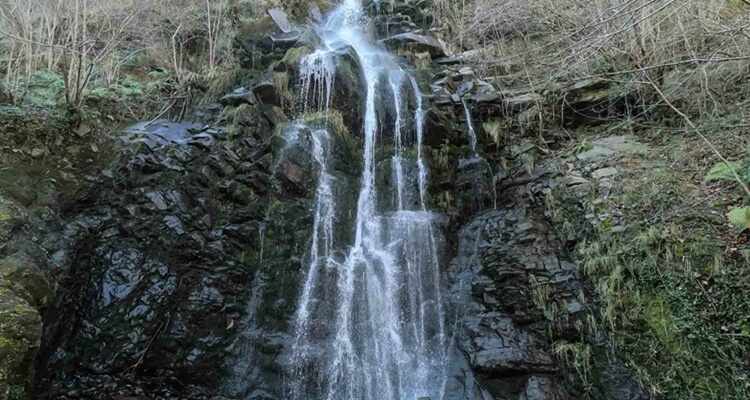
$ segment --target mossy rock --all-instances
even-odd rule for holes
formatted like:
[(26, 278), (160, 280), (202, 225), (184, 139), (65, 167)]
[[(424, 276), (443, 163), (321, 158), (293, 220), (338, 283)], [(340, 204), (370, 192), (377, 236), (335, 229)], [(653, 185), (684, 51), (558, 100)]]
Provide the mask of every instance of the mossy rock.
[(42, 321), (39, 312), (23, 298), (17, 295), (9, 289), (0, 286), (0, 396), (4, 397), (12, 395), (16, 398), (25, 398), (25, 388), (29, 385), (32, 375), (32, 362), (36, 351), (39, 347), (42, 330)]
[(32, 306), (38, 309), (43, 309), (47, 305), (54, 295), (54, 292), (49, 281), (45, 275), (32, 261), (20, 256), (12, 256), (4, 259), (0, 260), (0, 288), (8, 289), (23, 299)]
[(294, 47), (288, 50), (281, 61), (281, 63), (291, 67), (294, 66), (298, 66), (303, 58), (308, 55), (312, 53), (313, 51), (309, 46), (305, 45), (298, 47)]
[(16, 224), (18, 219), (23, 215), (21, 209), (16, 204), (1, 196), (0, 197), (0, 243), (4, 243), (10, 239), (13, 233), (13, 229)]
[(53, 296), (53, 291), (47, 279), (34, 263), (19, 256), (13, 256), (0, 260), (0, 397), (4, 398), (21, 399), (26, 398), (26, 389), (30, 383), (32, 375), (32, 362), (40, 343), (42, 328), (41, 310)]

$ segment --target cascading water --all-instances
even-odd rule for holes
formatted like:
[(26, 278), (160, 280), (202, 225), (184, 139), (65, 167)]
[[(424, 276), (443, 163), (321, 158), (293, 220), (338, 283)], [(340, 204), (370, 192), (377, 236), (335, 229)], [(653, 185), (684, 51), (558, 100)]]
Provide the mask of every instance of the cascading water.
[[(485, 159), (478, 153), (477, 148), (478, 140), (472, 117), (472, 114), (466, 99), (461, 99), (467, 123), (467, 128), (471, 150), (471, 154), (469, 158), (460, 160), (459, 165), (460, 168), (464, 168), (468, 167), (473, 168), (485, 168), (491, 175), (491, 168)], [(498, 200), (497, 191), (497, 183), (496, 178), (493, 173), (489, 178), (491, 190), (493, 194), (492, 205), (493, 209), (497, 209)], [(481, 186), (482, 182), (473, 182), (476, 184)]]
[(335, 62), (334, 55), (330, 50), (324, 49), (320, 49), (302, 59), (300, 68), (301, 84), (303, 91), (301, 95), (303, 102), (303, 112), (309, 111), (309, 100), (318, 107), (318, 111), (323, 111), (329, 108), (335, 80)]
[[(290, 364), (289, 398), (300, 400), (413, 400), (426, 398), (437, 400), (442, 398), (449, 344), (445, 333), (439, 264), (441, 238), (436, 227), (438, 216), (427, 211), (426, 196), (428, 173), (422, 150), (424, 115), (422, 97), (417, 83), (386, 50), (374, 44), (365, 29), (366, 17), (360, 0), (344, 0), (317, 29), (322, 42), (317, 50), (303, 59), (301, 67), (302, 103), (305, 112), (311, 104), (318, 104), (318, 111), (329, 112), (336, 73), (336, 57), (350, 50), (357, 56), (365, 88), (362, 136), (364, 144), (362, 166), (356, 210), (342, 210), (335, 197), (336, 180), (330, 169), (334, 140), (325, 128), (294, 125), (288, 136), (298, 141), (302, 130), (309, 133), (314, 161), (320, 171), (315, 199), (313, 235), (294, 323), (294, 338)], [(340, 216), (356, 211), (350, 243), (337, 243), (333, 230)], [(379, 149), (392, 149), (390, 164), (390, 187), (379, 187), (377, 177), (383, 165), (377, 156)], [(407, 115), (411, 96), (415, 105), (412, 127)], [(393, 124), (380, 124), (389, 109)], [(393, 201), (383, 201), (381, 194), (393, 194)], [(409, 147), (416, 147), (416, 158), (409, 151)]]
[(424, 162), (422, 153), (424, 129), (424, 113), (422, 96), (417, 81), (412, 76), (410, 80), (416, 101), (417, 105), (415, 113), (415, 120), (417, 140), (417, 151), (418, 177), (418, 182), (420, 203), (423, 211), (426, 211), (425, 200), (427, 186), (427, 168)]
[(462, 103), (467, 121), (467, 125), (469, 136), (470, 144), (472, 151), (473, 157), (477, 157), (477, 138), (475, 129), (473, 124), (472, 117), (470, 110), (466, 101), (462, 98)]

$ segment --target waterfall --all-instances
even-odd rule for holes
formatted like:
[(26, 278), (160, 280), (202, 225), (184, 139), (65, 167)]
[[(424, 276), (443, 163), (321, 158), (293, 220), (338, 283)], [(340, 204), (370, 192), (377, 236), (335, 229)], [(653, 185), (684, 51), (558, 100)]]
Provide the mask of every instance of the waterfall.
[[(316, 29), (322, 41), (317, 49), (300, 62), (303, 112), (316, 105), (318, 110), (328, 113), (332, 103), (337, 57), (349, 49), (358, 59), (364, 84), (364, 112), (361, 133), (363, 143), (362, 168), (355, 210), (344, 210), (335, 197), (337, 181), (330, 168), (334, 139), (324, 127), (307, 127), (300, 123), (291, 127), (290, 138), (310, 137), (312, 154), (319, 173), (315, 198), (313, 232), (294, 322), (294, 339), (290, 362), (289, 397), (296, 400), (391, 400), (442, 399), (449, 343), (445, 332), (439, 255), (442, 241), (437, 215), (428, 211), (426, 197), (428, 173), (422, 150), (424, 127), (423, 98), (416, 80), (383, 48), (367, 34), (367, 18), (360, 0), (344, 0)], [(350, 243), (337, 243), (333, 235), (338, 216), (352, 212), (356, 213)], [(384, 165), (378, 163), (378, 151), (390, 150), (390, 187), (379, 187), (377, 177)], [(412, 127), (407, 114), (412, 96), (415, 107)], [(393, 194), (393, 202), (383, 201), (379, 194)]]
[(425, 117), (424, 112), (422, 95), (417, 82), (412, 76), (410, 79), (417, 105), (414, 119), (415, 119), (417, 139), (417, 152), (418, 174), (418, 181), (420, 204), (423, 211), (426, 211), (426, 205), (425, 200), (427, 188), (427, 169), (422, 153), (424, 130), (424, 121)]

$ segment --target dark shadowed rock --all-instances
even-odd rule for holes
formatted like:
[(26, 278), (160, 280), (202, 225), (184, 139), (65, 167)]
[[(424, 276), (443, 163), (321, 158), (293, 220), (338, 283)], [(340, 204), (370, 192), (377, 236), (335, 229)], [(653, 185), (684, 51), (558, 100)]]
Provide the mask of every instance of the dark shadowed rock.
[[(115, 163), (90, 198), (64, 226), (65, 236), (51, 252), (62, 277), (58, 285), (62, 288), (45, 318), (45, 338), (37, 365), (36, 398), (78, 398), (64, 393), (83, 391), (89, 393), (135, 395), (150, 383), (129, 373), (168, 380), (159, 384), (167, 394), (191, 399), (203, 390), (168, 381), (170, 375), (216, 393), (223, 375), (227, 357), (253, 281), (253, 272), (274, 265), (270, 284), (277, 288), (296, 289), (298, 266), (294, 244), (304, 242), (307, 234), (306, 200), (293, 193), (279, 192), (280, 200), (268, 201), (273, 180), (271, 169), (273, 157), (270, 142), (274, 129), (264, 107), (242, 103), (241, 135), (230, 141), (220, 127), (202, 127), (198, 133), (186, 127), (158, 138), (158, 146), (141, 146), (143, 139), (155, 134), (144, 128), (122, 143), (120, 160)], [(270, 298), (261, 303), (266, 321), (258, 325), (283, 330), (291, 309)], [(276, 211), (291, 209), (279, 222), (284, 224), (272, 237), (261, 229), (272, 205)], [(278, 240), (287, 240), (289, 230), (301, 236), (282, 247), (273, 245)], [(129, 380), (133, 390), (107, 386), (119, 380)], [(264, 245), (285, 249), (283, 254), (261, 249)], [(311, 184), (292, 174), (301, 187)], [(158, 129), (173, 127), (165, 122)], [(99, 379), (108, 375), (113, 381)]]
[(532, 376), (527, 382), (525, 387), (518, 400), (560, 400), (563, 398), (555, 382), (547, 376)]
[(432, 58), (444, 57), (446, 53), (443, 45), (440, 41), (433, 37), (410, 32), (406, 32), (391, 36), (382, 40), (385, 45), (392, 48), (401, 49), (407, 49), (414, 52), (428, 52)]
[(241, 87), (236, 89), (230, 93), (226, 95), (221, 98), (221, 104), (225, 106), (232, 106), (236, 107), (242, 104), (256, 104), (257, 100), (252, 92), (246, 88)]
[(615, 400), (648, 400), (651, 398), (641, 385), (640, 385), (632, 378), (632, 374), (620, 361), (615, 361), (608, 364), (602, 373), (601, 381), (602, 381), (603, 394), (605, 398)]
[(273, 34), (269, 35), (272, 45), (275, 49), (286, 50), (296, 47), (301, 40), (302, 34), (300, 31), (292, 31), (288, 32)]
[[(556, 339), (608, 352), (598, 336), (588, 336), (581, 328), (580, 322), (590, 311), (590, 306), (580, 303), (580, 294), (589, 290), (578, 273), (577, 266), (564, 257), (561, 243), (556, 240), (550, 225), (541, 213), (537, 213), (529, 201), (530, 193), (541, 193), (546, 185), (554, 185), (554, 174), (534, 173), (536, 177), (506, 189), (498, 194), (500, 209), (475, 216), (459, 233), (460, 242), (450, 275), (452, 307), (460, 321), (457, 344), (482, 387), (496, 399), (557, 400), (578, 398), (579, 393), (567, 385), (576, 378), (571, 376), (565, 363), (554, 354), (553, 347)], [(612, 399), (648, 399), (643, 389), (616, 358), (603, 357), (599, 362), (604, 378), (593, 391)]]
[(263, 104), (268, 104), (277, 106), (281, 106), (281, 98), (275, 85), (273, 81), (269, 75), (260, 80), (255, 83), (251, 89), (254, 96), (256, 98)]
[(619, 115), (629, 108), (637, 107), (637, 99), (639, 95), (634, 88), (611, 80), (600, 78), (591, 78), (574, 82), (555, 89), (555, 93), (560, 97), (564, 114), (564, 123), (574, 125), (599, 123), (603, 117)]
[(554, 372), (556, 368), (550, 354), (543, 350), (544, 344), (532, 334), (516, 325), (512, 319), (499, 313), (486, 313), (472, 320), (466, 324), (470, 339), (468, 343), (470, 347), (466, 350), (470, 357), (470, 362), (476, 371), (492, 374), (503, 373), (513, 374), (518, 373), (544, 373)]

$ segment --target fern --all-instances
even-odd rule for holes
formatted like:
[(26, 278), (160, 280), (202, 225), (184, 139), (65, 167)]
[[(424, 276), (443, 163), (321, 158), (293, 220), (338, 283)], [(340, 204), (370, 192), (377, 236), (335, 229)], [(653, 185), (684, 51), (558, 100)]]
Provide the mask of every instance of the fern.
[(733, 171), (737, 171), (742, 179), (746, 181), (748, 177), (746, 173), (743, 175), (742, 167), (742, 163), (736, 161), (727, 163), (723, 162), (717, 163), (707, 174), (704, 179), (706, 182), (727, 181), (736, 181)]

